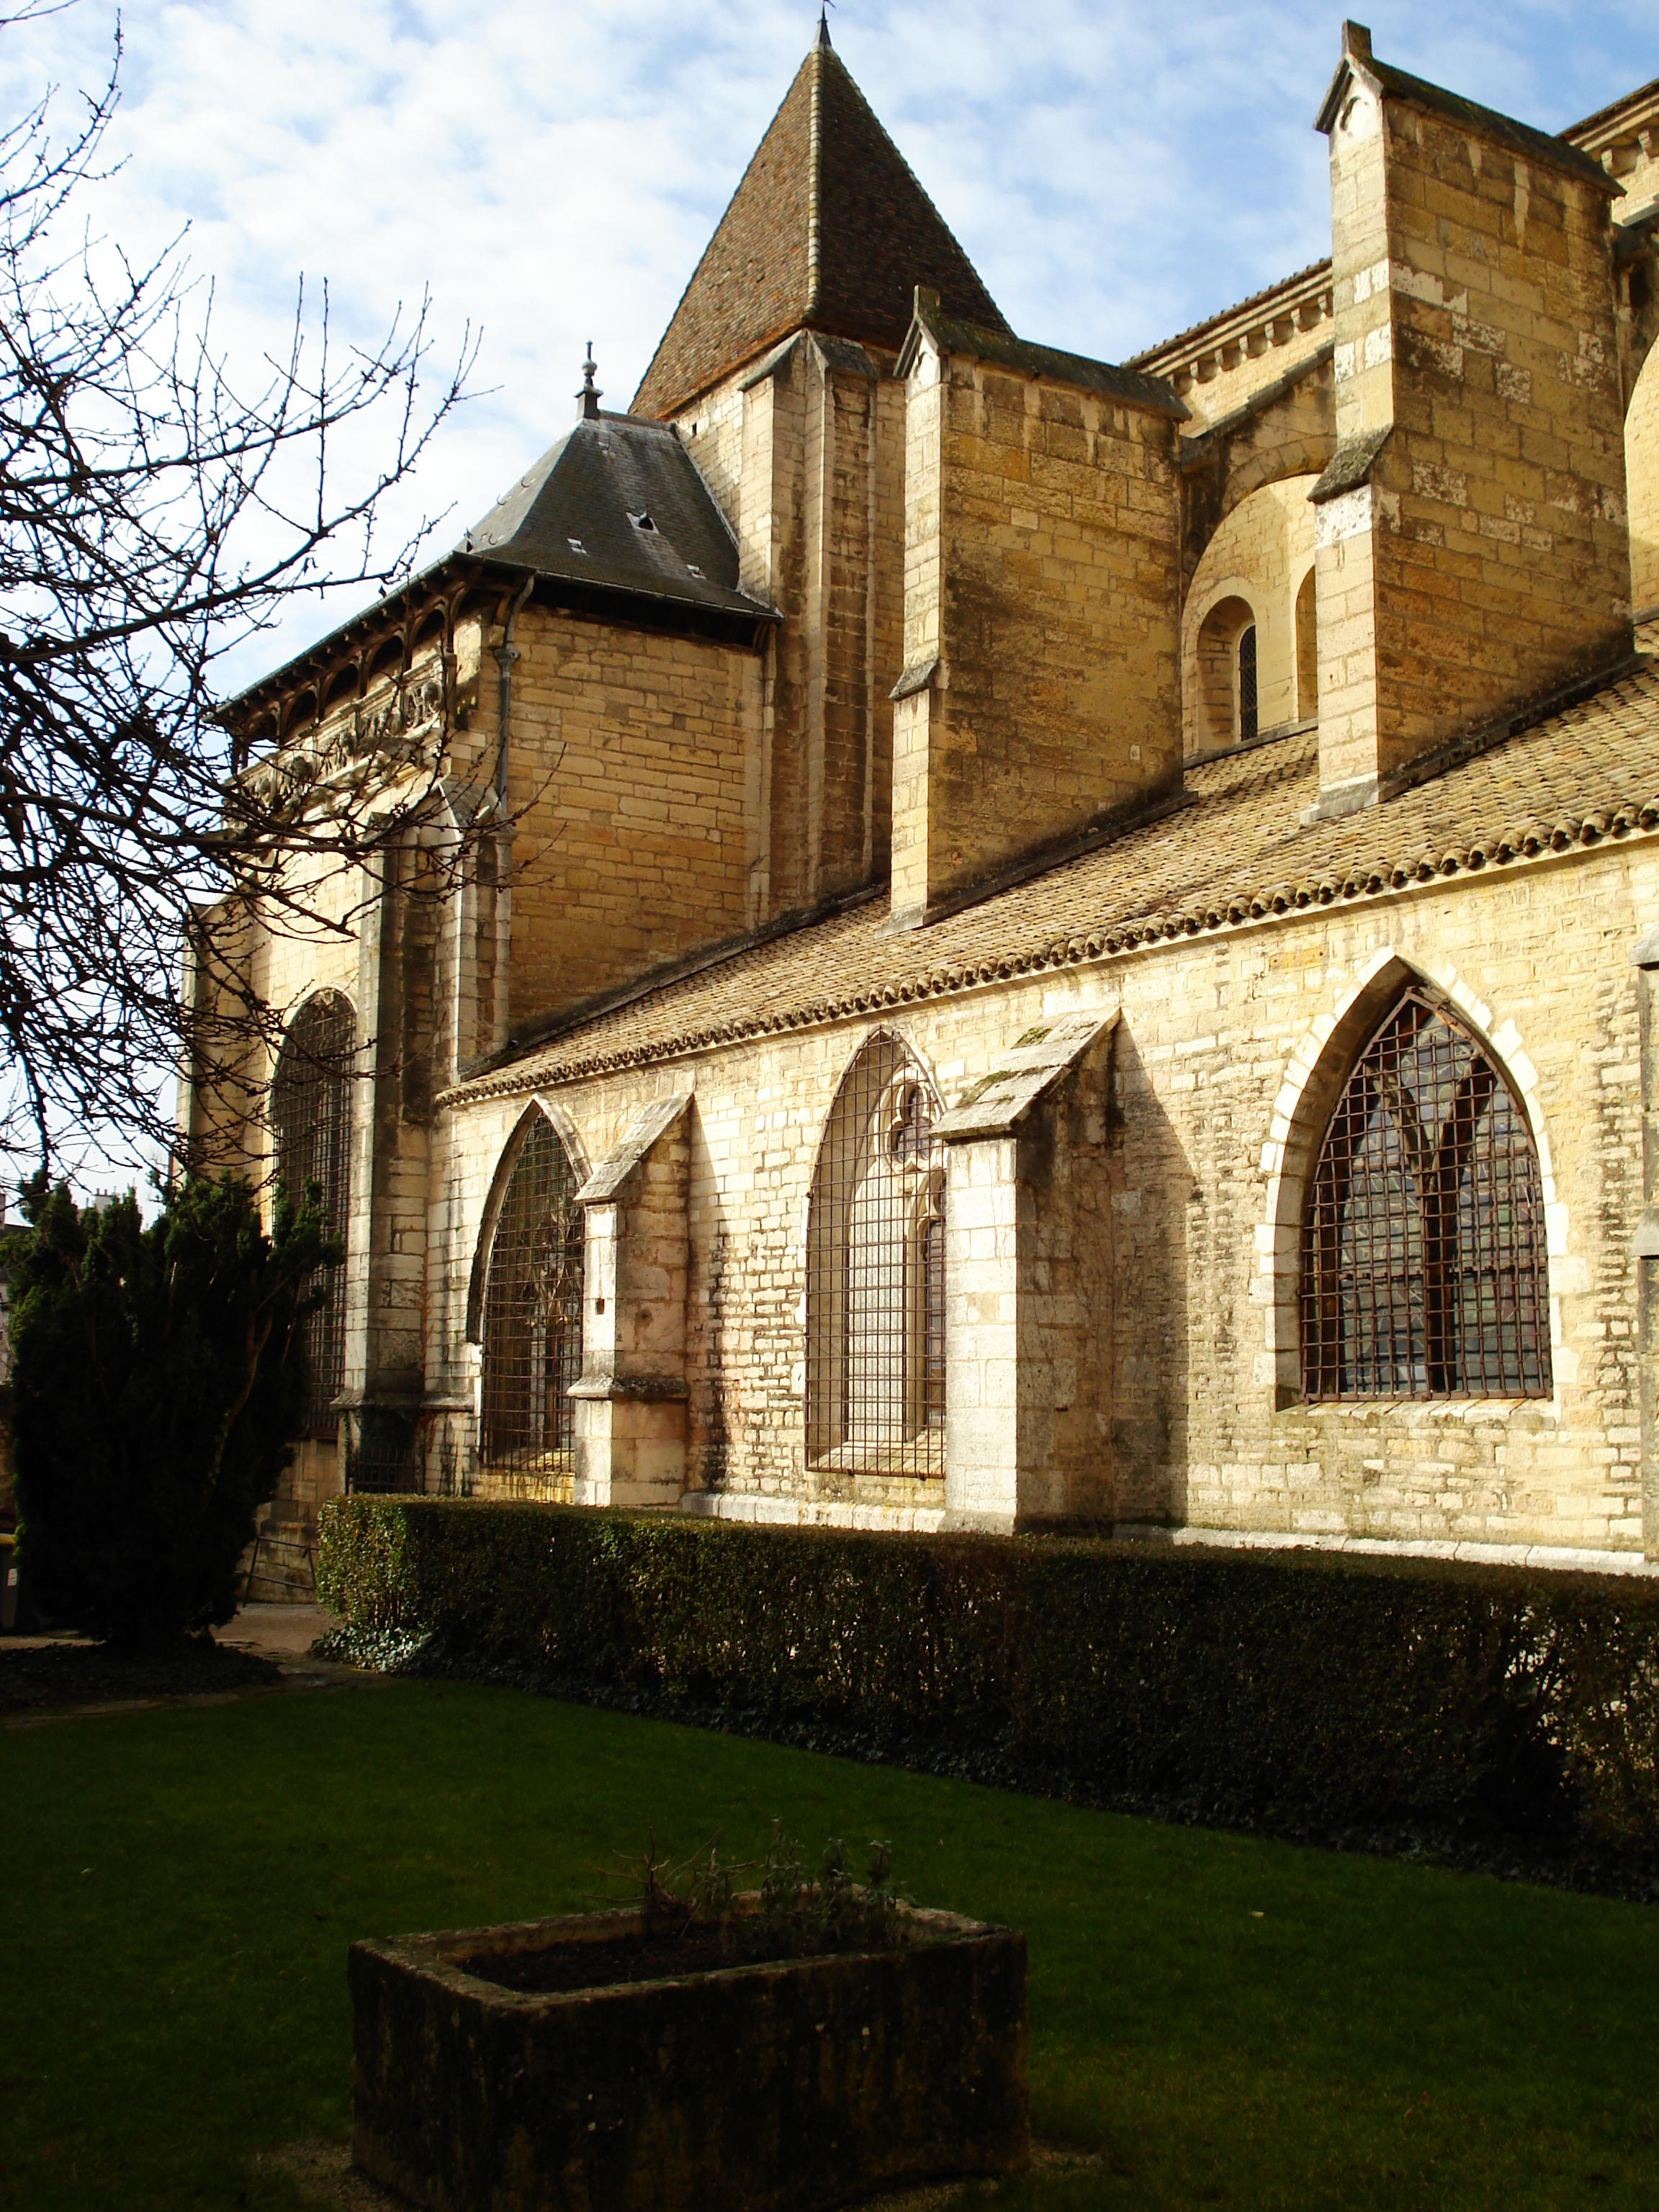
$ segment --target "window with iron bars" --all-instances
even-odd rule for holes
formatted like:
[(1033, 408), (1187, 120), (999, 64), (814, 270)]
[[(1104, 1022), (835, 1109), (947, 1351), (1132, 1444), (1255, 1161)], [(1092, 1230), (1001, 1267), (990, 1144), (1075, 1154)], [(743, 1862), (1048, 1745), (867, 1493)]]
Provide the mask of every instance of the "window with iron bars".
[(491, 1246), (483, 1316), (480, 1462), (484, 1469), (526, 1474), (558, 1473), (568, 1468), (574, 1439), (574, 1408), (567, 1393), (580, 1374), (585, 1251), (582, 1209), (574, 1202), (578, 1183), (562, 1142), (550, 1121), (538, 1113), (522, 1142), (500, 1211)]
[(1237, 669), (1238, 738), (1241, 743), (1253, 742), (1257, 736), (1259, 726), (1258, 696), (1257, 632), (1254, 623), (1241, 632), (1237, 650)]
[[(296, 1208), (305, 1204), (310, 1187), (319, 1187), (323, 1224), (330, 1234), (345, 1239), (349, 1202), (350, 1067), (356, 1041), (356, 1016), (349, 1001), (338, 993), (323, 992), (308, 1000), (289, 1028), (274, 1073), (270, 1104), (276, 1170)], [(325, 1272), (324, 1302), (304, 1323), (304, 1343), (311, 1379), (304, 1433), (310, 1437), (332, 1437), (338, 1422), (331, 1406), (344, 1382), (345, 1271), (343, 1266)]]
[(831, 1108), (811, 1190), (807, 1239), (807, 1452), (814, 1466), (938, 1478), (944, 1474), (945, 1393), (944, 1262), (945, 1147), (931, 1133), (939, 1108), (919, 1066), (897, 1038), (878, 1036), (866, 1044), (848, 1070)]
[(1413, 988), (1404, 994), (1358, 1059), (1325, 1133), (1304, 1215), (1301, 1291), (1304, 1390), (1310, 1400), (1540, 1397), (1552, 1392), (1547, 1265), (1541, 1177), (1526, 1113), (1504, 1074), (1449, 1009)]

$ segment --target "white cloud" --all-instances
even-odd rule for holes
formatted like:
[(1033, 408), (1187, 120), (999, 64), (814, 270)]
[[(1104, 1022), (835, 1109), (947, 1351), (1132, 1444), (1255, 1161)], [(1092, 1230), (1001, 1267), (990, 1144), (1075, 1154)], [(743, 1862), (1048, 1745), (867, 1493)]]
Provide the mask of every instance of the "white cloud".
[[(437, 545), (480, 513), (568, 421), (585, 341), (592, 338), (610, 404), (625, 405), (721, 209), (789, 82), (816, 26), (811, 5), (739, 0), (693, 11), (662, 0), (524, 6), (504, 0), (136, 0), (121, 15), (127, 51), (116, 138), (128, 165), (104, 192), (103, 226), (132, 248), (160, 243), (188, 221), (192, 263), (216, 280), (222, 336), (239, 361), (281, 347), (299, 277), (329, 280), (335, 316), (364, 340), (429, 287), (437, 306), (440, 357), (453, 353), (467, 322), (483, 330), (479, 398), (447, 434), (398, 518), (451, 507)], [(1151, 10), (1142, 0), (918, 0), (902, 9), (849, 0), (830, 16), (836, 46), (1018, 330), (1073, 349), (1120, 358), (1323, 253), (1328, 243), (1322, 144), (1310, 125), (1339, 46), (1337, 10), (1293, 0)], [(1378, 53), (1478, 99), (1557, 129), (1659, 70), (1659, 43), (1645, 0), (1522, 0), (1500, 14), (1467, 0), (1403, 0), (1373, 26)], [(103, 0), (82, 3), (0, 39), (0, 97), (12, 113), (51, 76), (69, 88), (94, 80), (116, 21)], [(346, 612), (343, 606), (284, 632), (284, 646)]]
[[(98, 226), (135, 252), (159, 246), (188, 222), (193, 266), (215, 280), (220, 338), (247, 371), (284, 344), (298, 281), (329, 279), (337, 328), (368, 341), (428, 288), (436, 303), (439, 359), (453, 356), (467, 323), (483, 331), (478, 398), (447, 432), (394, 520), (451, 508), (431, 550), (457, 537), (568, 421), (585, 341), (592, 339), (610, 404), (625, 407), (687, 278), (814, 33), (816, 11), (800, 0), (721, 0), (694, 10), (669, 0), (127, 0), (123, 101), (113, 134), (127, 165), (101, 191)], [(836, 47), (1018, 331), (1078, 350), (1121, 359), (1325, 252), (1328, 240), (1324, 149), (1310, 123), (1338, 53), (1340, 11), (1299, 0), (1152, 9), (1143, 0), (846, 1), (830, 17)], [(1372, 26), (1379, 54), (1490, 105), (1557, 130), (1659, 72), (1659, 35), (1650, 0), (1399, 0)], [(107, 0), (0, 33), (0, 113), (15, 117), (56, 79), (66, 120), (77, 88), (98, 82), (115, 29)], [(240, 656), (234, 675), (250, 680), (350, 610), (308, 610)]]

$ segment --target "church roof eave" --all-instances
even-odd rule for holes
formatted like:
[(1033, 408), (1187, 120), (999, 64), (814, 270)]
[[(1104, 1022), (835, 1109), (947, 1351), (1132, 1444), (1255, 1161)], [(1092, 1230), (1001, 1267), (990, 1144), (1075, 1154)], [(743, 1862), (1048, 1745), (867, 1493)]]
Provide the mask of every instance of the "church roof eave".
[(448, 601), (453, 613), (474, 595), (518, 590), (528, 575), (535, 600), (600, 617), (655, 629), (675, 623), (726, 642), (753, 643), (781, 617), (740, 586), (737, 541), (689, 454), (671, 427), (597, 413), (577, 421), (454, 546), (379, 601), (357, 613), (225, 704), (220, 718), (233, 726), (253, 720), (280, 699), (321, 683), (370, 642)]
[(1024, 374), (1091, 390), (1141, 409), (1184, 422), (1191, 412), (1162, 377), (1138, 369), (1117, 366), (1018, 338), (1008, 329), (988, 329), (945, 313), (936, 295), (918, 287), (911, 326), (899, 355), (894, 374), (902, 378), (908, 374), (924, 339), (930, 340), (939, 352), (995, 363)]
[(835, 912), (706, 952), (678, 977), (643, 979), (608, 1010), (583, 1010), (535, 1040), (522, 1039), (438, 1102), (456, 1109), (502, 1096), (592, 1079), (835, 1023), (891, 1018), (896, 1009), (1064, 969), (1161, 951), (1193, 939), (1449, 886), (1466, 876), (1589, 856), (1601, 842), (1659, 840), (1659, 609), (1638, 635), (1643, 653), (1574, 693), (1573, 702), (1474, 738), (1383, 805), (1328, 822), (1304, 818), (1318, 787), (1318, 733), (1302, 726), (1252, 750), (1236, 750), (1188, 769), (1186, 803), (1115, 832), (1089, 850), (951, 912), (924, 931), (892, 936), (879, 888), (844, 902)]

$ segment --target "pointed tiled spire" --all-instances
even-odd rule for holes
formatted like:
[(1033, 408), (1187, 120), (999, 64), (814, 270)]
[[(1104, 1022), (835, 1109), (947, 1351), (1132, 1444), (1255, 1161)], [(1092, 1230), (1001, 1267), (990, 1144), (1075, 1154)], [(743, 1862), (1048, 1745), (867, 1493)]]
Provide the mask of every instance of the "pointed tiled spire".
[(811, 327), (896, 351), (907, 334), (917, 285), (939, 292), (944, 311), (957, 319), (1006, 331), (1008, 327), (971, 264), (830, 46), (826, 17), (687, 288), (632, 404), (635, 415), (667, 416), (794, 329)]

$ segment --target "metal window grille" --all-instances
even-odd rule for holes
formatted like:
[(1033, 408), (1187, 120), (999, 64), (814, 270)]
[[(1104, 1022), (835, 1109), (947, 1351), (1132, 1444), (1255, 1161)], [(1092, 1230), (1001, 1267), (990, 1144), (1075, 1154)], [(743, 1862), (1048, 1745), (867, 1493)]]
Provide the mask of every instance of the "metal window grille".
[(480, 1458), (484, 1468), (519, 1473), (557, 1472), (568, 1461), (573, 1447), (574, 1409), (567, 1394), (580, 1372), (585, 1249), (582, 1209), (574, 1202), (577, 1184), (562, 1143), (549, 1121), (538, 1116), (523, 1143), (503, 1200), (491, 1249), (485, 1299)]
[(1239, 722), (1238, 735), (1241, 742), (1255, 739), (1258, 733), (1257, 635), (1254, 623), (1241, 632), (1237, 647), (1237, 682)]
[(945, 1413), (945, 1224), (942, 1212), (925, 1221), (922, 1232), (925, 1295), (924, 1335), (924, 1421), (929, 1430), (944, 1431)]
[(347, 1414), (345, 1487), (351, 1494), (384, 1494), (419, 1493), (425, 1491), (429, 1423), (420, 1412), (401, 1407), (371, 1404), (353, 1408)]
[[(349, 1070), (356, 1042), (356, 1017), (349, 1001), (337, 993), (322, 993), (309, 1000), (289, 1028), (272, 1079), (270, 1109), (276, 1173), (296, 1206), (303, 1205), (313, 1185), (319, 1190), (322, 1219), (330, 1234), (345, 1238), (349, 1202)], [(304, 1432), (313, 1438), (335, 1436), (338, 1419), (331, 1407), (344, 1381), (345, 1270), (340, 1266), (326, 1272), (325, 1303), (307, 1319), (303, 1340), (312, 1380)]]
[(877, 1036), (861, 1050), (845, 1075), (830, 1112), (812, 1188), (807, 1239), (807, 1420), (809, 1459), (815, 1466), (942, 1478), (945, 1440), (944, 1147), (931, 1133), (937, 1105), (916, 1063), (896, 1038)]
[(1415, 989), (1407, 992), (1359, 1058), (1326, 1132), (1304, 1218), (1301, 1290), (1304, 1391), (1309, 1399), (1540, 1396), (1552, 1391), (1546, 1235), (1540, 1176), (1526, 1115), (1506, 1079), (1455, 1016)]

